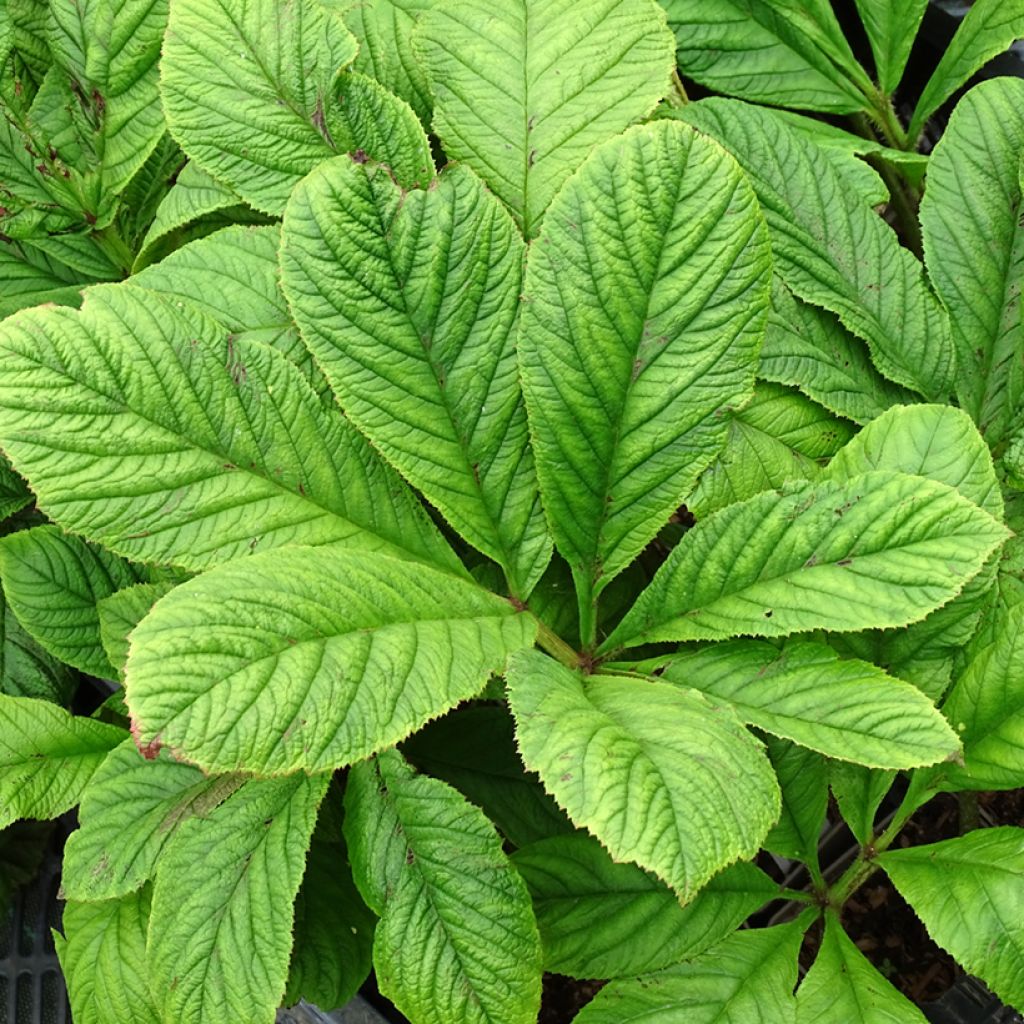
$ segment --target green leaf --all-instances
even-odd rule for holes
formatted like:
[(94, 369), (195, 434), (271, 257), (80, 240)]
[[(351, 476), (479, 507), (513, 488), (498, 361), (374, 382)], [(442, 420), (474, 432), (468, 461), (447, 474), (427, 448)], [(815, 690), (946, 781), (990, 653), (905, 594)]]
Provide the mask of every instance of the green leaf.
[(772, 301), (758, 373), (764, 379), (796, 387), (832, 412), (863, 424), (877, 417), (893, 404), (915, 401), (912, 393), (882, 377), (872, 364), (865, 344), (843, 327), (834, 314), (798, 299), (776, 275), (772, 281)]
[(62, 708), (45, 700), (0, 695), (0, 829), (21, 818), (49, 819), (57, 817), (78, 803), (86, 786), (109, 752), (125, 738), (123, 730), (82, 717), (74, 717)]
[[(1003, 77), (974, 87), (957, 106), (930, 161), (927, 190), (921, 205), (921, 224), (929, 275), (948, 310), (962, 366), (956, 389), (962, 406), (970, 413), (992, 446), (1003, 439), (1024, 407), (1024, 372), (1018, 355), (1024, 343), (1020, 298), (1021, 278), (1024, 273), (1024, 202), (1020, 179), (1020, 160), (1024, 142), (1024, 81)], [(1019, 19), (1024, 34), (1024, 2)]]
[(644, 977), (611, 982), (576, 1016), (574, 1024), (676, 1024), (685, 1020), (686, 1024), (795, 1024), (795, 1001), (792, 993), (797, 979), (797, 958), (804, 929), (797, 922), (772, 928), (738, 931), (716, 947), (695, 960)]
[(81, 289), (95, 280), (78, 272), (30, 243), (6, 238), (0, 240), (0, 319), (25, 308), (46, 303), (76, 306), (81, 302)]
[(108, 1024), (116, 1018), (117, 1024), (153, 1024), (160, 1016), (148, 984), (146, 940), (152, 894), (147, 887), (123, 898), (97, 903), (70, 902), (63, 908), (62, 925), (65, 937), (54, 936), (68, 993), (75, 1024)]
[(782, 494), (766, 493), (720, 511), (688, 531), (619, 626), (601, 647), (603, 651), (660, 640), (725, 639), (735, 635), (780, 636), (822, 628), (838, 632), (907, 625), (950, 600), (978, 573), (988, 556), (1006, 539), (1006, 528), (946, 485), (907, 474), (874, 471), (843, 482), (829, 480), (797, 486)]
[(110, 663), (122, 677), (128, 654), (130, 633), (149, 612), (157, 600), (173, 588), (173, 584), (167, 583), (140, 584), (122, 589), (96, 603), (99, 622), (100, 640)]
[(1024, 0), (976, 0), (970, 8), (927, 83), (919, 99), (907, 133), (911, 140), (916, 140), (928, 119), (963, 85), (988, 61), (1005, 50), (1016, 40), (1024, 37)]
[(16, 697), (31, 697), (62, 705), (70, 701), (78, 682), (76, 674), (68, 667), (43, 650), (23, 628), (0, 593), (0, 693)]
[(250, 770), (262, 774), (320, 770), (350, 764), (401, 740), (433, 718), (480, 691), (492, 672), (502, 672), (509, 653), (534, 642), (535, 623), (510, 603), (455, 576), (374, 554), (328, 548), (288, 548), (230, 563), (179, 586), (161, 600), (133, 633), (124, 686), (141, 745), (160, 740), (208, 771)]
[[(483, 813), (442, 782), (415, 774), (395, 751), (352, 768), (346, 795), (346, 829), (357, 883), (370, 903), (377, 903), (382, 913), (375, 938), (374, 963), (380, 990), (418, 1024), (535, 1024), (540, 1002), (541, 948), (526, 886), (503, 852), (500, 838)], [(379, 818), (379, 829), (373, 838), (355, 826), (367, 814)]]
[(174, 761), (165, 751), (143, 757), (132, 740), (126, 740), (110, 752), (92, 778), (82, 798), (79, 829), (71, 835), (65, 848), (62, 885), (69, 899), (91, 901), (119, 898), (139, 889), (152, 875), (161, 855), (186, 820), (207, 814), (243, 784), (243, 776), (207, 776), (195, 767)]
[(875, 365), (887, 378), (935, 400), (946, 400), (957, 382), (956, 354), (946, 314), (926, 284), (921, 264), (902, 246), (893, 230), (851, 189), (823, 151), (771, 111), (728, 100), (715, 98), (688, 105), (677, 116), (722, 142), (749, 175), (767, 218), (776, 270), (786, 285), (801, 299), (834, 312), (846, 328), (867, 342)]
[(778, 887), (759, 869), (748, 863), (735, 864), (716, 877), (684, 908), (670, 889), (634, 864), (615, 863), (597, 841), (581, 834), (544, 839), (517, 851), (512, 860), (531, 892), (543, 947), (545, 969), (579, 978), (617, 978), (650, 972), (695, 956), (725, 938), (749, 916), (777, 895)]
[(788, 741), (769, 736), (766, 740), (767, 751), (777, 778), (782, 796), (782, 810), (779, 819), (764, 841), (764, 848), (777, 855), (816, 866), (818, 862), (818, 845), (828, 806), (828, 780), (825, 760), (817, 753)]
[(804, 978), (797, 993), (796, 1024), (926, 1024), (925, 1016), (872, 965), (845, 932), (837, 917), (829, 912), (826, 916), (824, 935), (813, 965)]
[(920, 24), (929, 0), (900, 0), (894, 3), (890, 0), (856, 0), (857, 8), (867, 33), (875, 63), (877, 81), (883, 93), (890, 95), (895, 92), (901, 81)]
[(876, 835), (875, 820), (879, 807), (891, 787), (896, 776), (895, 771), (880, 771), (840, 761), (832, 761), (829, 766), (829, 779), (833, 795), (843, 818), (858, 842), (865, 845), (872, 841)]
[(572, 567), (582, 608), (628, 565), (667, 520), (726, 441), (729, 423), (721, 413), (749, 398), (767, 307), (770, 264), (767, 240), (754, 195), (734, 162), (715, 144), (674, 122), (663, 121), (636, 128), (598, 149), (558, 195), (528, 259), (519, 345), (520, 362), (543, 498), (558, 548)]
[(110, 665), (101, 642), (97, 602), (137, 580), (131, 567), (121, 559), (51, 525), (45, 525), (11, 534), (0, 540), (0, 574), (8, 604), (24, 627), (42, 647), (60, 660), (96, 677), (105, 678), (110, 674)]
[(715, 709), (702, 695), (659, 682), (606, 676), (583, 677), (537, 652), (521, 652), (511, 659), (508, 671), (509, 701), (516, 719), (519, 747), (527, 767), (534, 770), (576, 824), (595, 834), (615, 860), (633, 861), (662, 878), (685, 903), (722, 868), (736, 860), (752, 857), (780, 811), (778, 787), (761, 745), (731, 715)]
[(293, 904), (301, 881), (317, 810), (331, 776), (293, 776), (281, 779), (249, 781), (205, 818), (194, 817), (181, 826), (163, 857), (154, 890), (147, 952), (151, 990), (159, 1002), (163, 1019), (182, 1024), (212, 1024), (226, 1020), (243, 1024), (260, 1024), (271, 1019), (284, 996), (292, 944)]
[(1024, 1005), (1024, 916), (1019, 912), (1024, 878), (1024, 828), (999, 827), (976, 830), (961, 837), (929, 845), (888, 851), (877, 858), (900, 892), (920, 916), (933, 940), (953, 955), (968, 972), (982, 979), (1003, 1001), (1015, 1006)]
[[(807, 19), (815, 5), (773, 0), (661, 0), (677, 38), (679, 66), (686, 75), (713, 90), (758, 102), (835, 113), (850, 113), (863, 109), (866, 100), (852, 78), (867, 79), (846, 47), (838, 47), (836, 37), (842, 35), (832, 17), (831, 31), (825, 38), (808, 31)], [(831, 54), (843, 57), (838, 63)]]
[(238, 555), (283, 544), (345, 541), (456, 567), (453, 554), (416, 502), (339, 413), (327, 409), (287, 359), (263, 346), (231, 347), (226, 330), (185, 305), (135, 287), (114, 286), (93, 290), (80, 313), (61, 309), (26, 311), (0, 324), (0, 353), (6, 369), (0, 381), (0, 431), (7, 453), (38, 495), (40, 507), (56, 522), (130, 558), (200, 569)]
[(462, 0), (457, 4), (440, 5), (421, 16), (414, 37), (433, 92), (435, 108), (433, 125), (449, 158), (469, 164), (509, 208), (527, 239), (537, 234), (544, 212), (567, 177), (581, 165), (592, 148), (648, 115), (668, 90), (674, 44), (660, 8), (651, 0), (602, 0), (582, 6), (572, 0), (512, 0), (498, 6), (486, 0)]
[(733, 709), (741, 720), (831, 757), (880, 768), (908, 769), (953, 757), (960, 751), (957, 736), (934, 706), (917, 688), (894, 678), (868, 662), (841, 659), (827, 644), (793, 639), (781, 649), (766, 641), (739, 640), (706, 647), (693, 653), (677, 655), (668, 662), (662, 678), (682, 686), (693, 687)]
[(0, 454), (0, 521), (6, 520), (13, 515), (33, 503), (34, 497), (28, 489), (24, 480), (14, 471), (6, 457)]
[(347, 413), (372, 442), (445, 516), (468, 541), (503, 566), (515, 595), (525, 600), (544, 569), (551, 552), (539, 499), (516, 368), (514, 332), (518, 314), (524, 246), (511, 219), (474, 174), (461, 167), (445, 172), (426, 190), (402, 190), (385, 168), (340, 157), (315, 171), (297, 188), (286, 210), (282, 259), (285, 290), (302, 335)]

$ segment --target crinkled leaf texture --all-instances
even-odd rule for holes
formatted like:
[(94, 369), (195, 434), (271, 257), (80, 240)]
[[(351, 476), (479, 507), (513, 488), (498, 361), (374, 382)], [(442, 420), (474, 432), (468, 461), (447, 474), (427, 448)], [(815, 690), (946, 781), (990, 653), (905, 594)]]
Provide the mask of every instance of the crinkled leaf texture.
[(282, 263), (285, 291), (304, 338), (346, 412), (375, 445), (435, 505), (465, 538), (504, 567), (514, 593), (524, 600), (548, 563), (550, 544), (539, 499), (516, 363), (514, 332), (518, 316), (524, 246), (512, 219), (471, 170), (453, 166), (427, 189), (401, 190), (386, 168), (341, 157), (322, 166), (298, 186), (285, 212)]
[(162, 599), (134, 631), (125, 676), (126, 699), (142, 746), (160, 741), (206, 770), (277, 774), (298, 770), (315, 771), (351, 764), (401, 740), (434, 717), (480, 692), (491, 673), (503, 671), (508, 654), (533, 642), (536, 622), (508, 602), (459, 577), (374, 554), (329, 547), (316, 549), (293, 547), (229, 563), (179, 586)]
[[(355, 878), (369, 904), (382, 915), (375, 937), (374, 962), (380, 989), (417, 1024), (535, 1024), (539, 1008), (541, 972), (540, 942), (526, 887), (503, 851), (501, 839), (482, 812), (443, 782), (415, 774), (396, 751), (353, 767), (346, 792), (346, 834), (352, 855)], [(372, 830), (362, 827), (370, 817), (376, 820)]]
[(717, 144), (678, 124), (666, 120), (635, 128), (597, 149), (558, 194), (528, 258), (518, 352), (544, 504), (559, 549), (571, 565), (583, 605), (625, 568), (662, 526), (724, 444), (730, 427), (724, 411), (749, 399), (767, 311), (770, 262), (767, 237), (754, 195), (736, 164)]
[(173, 588), (173, 584), (165, 581), (160, 583), (140, 584), (122, 589), (98, 602), (97, 609), (101, 641), (110, 663), (122, 678), (128, 654), (130, 633), (149, 612), (157, 600)]
[(165, 1019), (181, 1024), (209, 1024), (229, 1020), (236, 1024), (267, 1024), (284, 997), (292, 944), (293, 904), (301, 881), (318, 807), (330, 780), (329, 774), (249, 781), (205, 817), (193, 817), (179, 828), (162, 859), (154, 888), (148, 943), (149, 985)]
[(768, 492), (715, 513), (686, 534), (627, 615), (603, 646), (604, 650), (662, 640), (724, 639), (743, 634), (771, 637), (819, 629), (845, 631), (907, 625), (950, 600), (978, 573), (987, 558), (1007, 537), (1007, 528), (948, 486), (919, 476), (874, 470), (837, 483), (829, 480), (793, 487), (782, 494)]
[(779, 790), (761, 744), (728, 712), (715, 708), (701, 694), (659, 682), (608, 676), (584, 677), (534, 650), (514, 655), (508, 669), (509, 700), (517, 723), (517, 739), (526, 766), (535, 771), (575, 823), (593, 833), (617, 860), (633, 861), (661, 877), (685, 903), (728, 863), (753, 856), (779, 813)]
[(978, 829), (958, 838), (928, 845), (888, 851), (879, 857), (879, 863), (924, 922), (933, 940), (953, 955), (966, 970), (982, 979), (1002, 1000), (1016, 1007), (1024, 1006), (1024, 915), (1021, 911), (1024, 882), (1024, 829), (1008, 827)]
[(581, 978), (618, 978), (647, 973), (693, 957), (729, 936), (743, 921), (777, 894), (777, 885), (754, 865), (740, 862), (714, 877), (685, 908), (671, 889), (634, 864), (615, 862), (595, 838), (579, 834), (546, 838), (513, 853), (513, 862), (530, 889), (543, 947), (545, 970)]
[(0, 593), (0, 693), (11, 696), (37, 698), (59, 704), (68, 703), (78, 682), (77, 675), (67, 666), (42, 649), (24, 629)]
[(593, 0), (583, 5), (571, 0), (513, 0), (497, 5), (486, 0), (461, 0), (437, 6), (420, 17), (413, 42), (422, 57), (434, 98), (434, 127), (449, 158), (464, 162), (477, 171), (511, 211), (527, 240), (536, 235), (544, 212), (566, 178), (581, 164), (592, 148), (648, 115), (668, 90), (673, 63), (673, 39), (654, 0)]
[(117, 285), (91, 291), (82, 311), (47, 309), (26, 311), (0, 324), (0, 431), (7, 453), (38, 495), (39, 505), (55, 522), (136, 560), (172, 563), (197, 570), (256, 549), (296, 543), (358, 542), (360, 547), (405, 554), (455, 568), (457, 560), (412, 496), (337, 411), (327, 409), (287, 358), (265, 346), (231, 342), (228, 330), (187, 305), (132, 286)]
[(934, 706), (916, 687), (888, 675), (881, 669), (865, 661), (843, 660), (826, 644), (802, 640), (789, 641), (781, 650), (767, 641), (740, 640), (707, 646), (694, 652), (673, 657), (662, 674), (666, 680), (698, 690), (732, 708), (741, 720), (830, 756), (873, 767), (908, 769), (955, 757), (961, 747), (956, 735)]
[(856, 0), (857, 9), (866, 29), (874, 58), (878, 83), (884, 93), (892, 95), (900, 83), (919, 27), (929, 0)]

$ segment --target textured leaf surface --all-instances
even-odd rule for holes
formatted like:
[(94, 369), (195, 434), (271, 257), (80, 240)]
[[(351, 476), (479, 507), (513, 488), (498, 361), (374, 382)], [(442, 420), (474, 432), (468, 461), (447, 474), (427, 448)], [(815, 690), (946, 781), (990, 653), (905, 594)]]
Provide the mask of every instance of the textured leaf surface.
[(846, 934), (836, 916), (829, 914), (826, 918), (824, 936), (813, 965), (804, 978), (797, 993), (797, 1024), (926, 1024), (925, 1016), (876, 969)]
[(110, 665), (101, 642), (97, 603), (120, 588), (136, 583), (135, 574), (123, 560), (49, 525), (13, 533), (0, 540), (0, 574), (8, 603), (24, 627), (43, 647), (60, 660), (94, 676), (105, 678), (110, 674)]
[(841, 814), (857, 841), (863, 845), (869, 843), (875, 835), (875, 818), (882, 801), (891, 787), (896, 775), (895, 771), (881, 771), (834, 760), (829, 766), (830, 785)]
[(299, 775), (278, 780), (251, 780), (205, 818), (193, 818), (181, 827), (164, 856), (154, 890), (148, 945), (150, 988), (161, 1005), (163, 1018), (184, 1024), (213, 1024), (224, 1019), (243, 1024), (260, 1024), (272, 1018), (284, 995), (292, 944), (293, 902), (300, 885), (318, 806), (329, 783), (329, 774), (310, 778)]
[[(929, 163), (928, 187), (921, 206), (922, 233), (930, 277), (948, 310), (963, 369), (956, 386), (962, 406), (971, 414), (992, 446), (1004, 437), (1024, 401), (1024, 368), (1018, 355), (1024, 343), (1020, 297), (1024, 266), (1024, 202), (1020, 177), (1021, 152), (1024, 147), (1024, 82), (1002, 77), (971, 90), (958, 105)], [(1020, 4), (1021, 29), (1024, 33), (1024, 4)]]
[(620, 625), (604, 643), (603, 650), (660, 640), (723, 639), (741, 634), (776, 636), (822, 628), (837, 632), (906, 625), (953, 598), (1006, 537), (1005, 527), (946, 485), (901, 473), (876, 471), (845, 481), (802, 485), (782, 494), (766, 493), (723, 510), (689, 530)]
[(429, 190), (402, 191), (384, 168), (340, 158), (323, 166), (298, 187), (286, 211), (282, 260), (286, 293), (304, 338), (347, 413), (394, 465), (435, 504), (462, 535), (504, 567), (515, 593), (524, 600), (544, 569), (551, 550), (540, 505), (516, 367), (514, 337), (521, 287), (523, 244), (511, 219), (474, 174), (458, 167), (443, 173)]
[(683, 908), (674, 892), (634, 864), (616, 863), (594, 838), (582, 835), (547, 838), (517, 851), (512, 860), (530, 889), (543, 947), (545, 969), (579, 978), (615, 978), (647, 973), (697, 955), (728, 936), (744, 920), (777, 894), (777, 886), (753, 864), (736, 864), (711, 880), (688, 905)]
[(842, 659), (826, 644), (800, 640), (788, 642), (781, 650), (766, 641), (740, 640), (706, 647), (694, 653), (675, 656), (663, 674), (664, 679), (705, 692), (713, 701), (727, 703), (743, 721), (832, 757), (876, 767), (904, 769), (929, 764), (954, 756), (959, 750), (958, 738), (929, 699), (914, 687), (892, 677), (868, 662)]
[(0, 325), (0, 431), (8, 454), (39, 496), (39, 504), (55, 521), (131, 558), (200, 569), (251, 550), (284, 544), (359, 541), (360, 545), (453, 564), (455, 558), (409, 494), (339, 414), (325, 408), (288, 360), (262, 346), (232, 346), (224, 329), (189, 308), (132, 286), (93, 290), (81, 313), (59, 309), (24, 312)]
[(352, 763), (399, 741), (437, 715), (478, 693), (492, 672), (502, 672), (508, 653), (532, 643), (536, 624), (504, 600), (452, 575), (376, 555), (332, 549), (291, 548), (230, 563), (182, 585), (163, 598), (134, 632), (126, 672), (127, 699), (143, 745), (159, 739), (207, 770), (246, 770), (275, 774), (301, 769), (313, 771)]
[(851, 189), (823, 152), (812, 142), (794, 132), (773, 111), (716, 98), (689, 105), (677, 115), (725, 144), (747, 172), (762, 204), (770, 232), (775, 266), (784, 283), (800, 298), (834, 312), (846, 328), (867, 342), (875, 365), (887, 377), (930, 398), (946, 400), (957, 382), (954, 345), (946, 315), (925, 282), (922, 267), (887, 224)]
[(28, 243), (12, 240), (0, 240), (0, 274), (4, 283), (0, 292), (0, 319), (21, 309), (45, 303), (76, 306), (81, 303), (80, 290), (93, 280)]
[[(357, 881), (371, 905), (384, 896), (374, 947), (374, 963), (381, 990), (407, 1015), (421, 1024), (532, 1024), (538, 1018), (542, 953), (526, 887), (502, 850), (500, 838), (482, 812), (441, 781), (415, 775), (397, 752), (390, 752), (353, 768), (348, 780), (346, 826)], [(376, 842), (350, 826), (368, 814), (380, 818)]]
[(100, 639), (110, 663), (122, 676), (128, 654), (130, 633), (149, 612), (158, 599), (173, 588), (171, 583), (140, 584), (120, 590), (97, 603), (97, 611), (99, 618)]
[(597, 150), (559, 194), (529, 255), (518, 351), (542, 493), (557, 545), (573, 569), (582, 604), (624, 568), (663, 525), (725, 442), (729, 424), (722, 411), (749, 398), (767, 306), (769, 259), (766, 235), (753, 193), (732, 160), (719, 147), (673, 121), (638, 127)]
[(194, 767), (174, 761), (165, 751), (151, 759), (145, 759), (131, 740), (126, 740), (111, 752), (93, 776), (85, 792), (79, 814), (80, 828), (71, 835), (65, 849), (62, 886), (69, 899), (94, 901), (119, 898), (139, 889), (152, 875), (161, 854), (186, 820), (208, 813), (242, 785), (242, 776), (208, 777)]
[(63, 705), (69, 701), (78, 682), (76, 674), (68, 667), (43, 650), (23, 628), (5, 600), (0, 595), (0, 693), (18, 697), (32, 697)]
[(828, 785), (825, 759), (814, 751), (773, 736), (766, 736), (765, 743), (782, 795), (782, 810), (779, 818), (764, 841), (764, 848), (773, 853), (809, 864), (816, 864), (818, 845), (828, 805)]
[(891, 95), (899, 85), (923, 16), (929, 0), (900, 0), (894, 3), (889, 0), (856, 0), (857, 8), (868, 35), (875, 64), (877, 81), (883, 92)]
[(44, 700), (0, 695), (0, 829), (20, 818), (50, 819), (58, 816), (78, 803), (84, 789), (109, 752), (125, 738), (125, 731), (89, 719), (72, 716), (61, 707)]
[(958, 838), (929, 845), (887, 852), (878, 859), (898, 889), (923, 920), (932, 938), (952, 955), (970, 973), (982, 979), (1003, 1001), (1017, 1007), (1024, 1004), (1024, 899), (1024, 828), (1001, 827), (980, 829)]
[(457, 4), (440, 5), (420, 18), (415, 38), (435, 97), (434, 127), (448, 156), (471, 166), (509, 208), (528, 240), (536, 234), (545, 210), (566, 178), (582, 163), (592, 148), (648, 115), (669, 89), (673, 43), (662, 13), (652, 0), (597, 0), (584, 6), (569, 0), (512, 0), (499, 6), (484, 0), (462, 0)]
[(148, 985), (146, 962), (146, 939), (152, 891), (148, 887), (122, 898), (98, 903), (69, 902), (63, 909), (62, 927), (66, 938), (55, 940), (76, 1024), (109, 1024), (113, 1016), (119, 1024), (151, 1024), (160, 1018)]
[(20, 510), (33, 503), (34, 498), (23, 479), (14, 471), (6, 457), (0, 456), (0, 521), (5, 520)]
[(676, 1024), (684, 1020), (688, 1024), (795, 1024), (795, 1001), (792, 993), (797, 977), (797, 957), (802, 935), (802, 928), (795, 923), (774, 928), (739, 931), (699, 958), (641, 978), (611, 982), (575, 1018), (576, 1024)]
[(526, 767), (534, 770), (576, 824), (593, 833), (617, 860), (634, 861), (666, 881), (685, 903), (726, 864), (753, 855), (779, 812), (778, 787), (760, 744), (730, 716), (717, 711), (699, 694), (654, 681), (595, 676), (587, 679), (536, 652), (521, 652), (512, 658), (508, 672), (509, 700), (517, 722), (517, 737)]

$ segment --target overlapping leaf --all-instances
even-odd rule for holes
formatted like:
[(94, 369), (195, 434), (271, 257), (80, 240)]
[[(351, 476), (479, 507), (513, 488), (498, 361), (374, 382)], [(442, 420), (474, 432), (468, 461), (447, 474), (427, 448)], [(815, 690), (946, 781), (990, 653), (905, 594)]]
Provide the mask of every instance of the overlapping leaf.
[(927, 0), (901, 0), (895, 4), (888, 0), (856, 0), (857, 8), (868, 35), (875, 63), (877, 81), (883, 92), (888, 95), (894, 93), (901, 81), (919, 27), (927, 6)]
[(813, 874), (817, 867), (819, 842), (828, 806), (828, 786), (827, 763), (823, 757), (812, 750), (773, 736), (767, 736), (766, 748), (778, 781), (782, 797), (782, 807), (779, 819), (772, 828), (764, 842), (765, 849), (778, 855), (806, 863)]
[(19, 697), (32, 697), (63, 705), (70, 700), (78, 681), (74, 671), (43, 650), (23, 628), (5, 600), (0, 597), (0, 694)]
[(98, 602), (97, 609), (99, 620), (100, 640), (110, 663), (122, 676), (128, 654), (130, 633), (149, 612), (156, 601), (172, 588), (172, 584), (164, 582), (149, 584), (138, 584), (118, 591), (114, 594)]

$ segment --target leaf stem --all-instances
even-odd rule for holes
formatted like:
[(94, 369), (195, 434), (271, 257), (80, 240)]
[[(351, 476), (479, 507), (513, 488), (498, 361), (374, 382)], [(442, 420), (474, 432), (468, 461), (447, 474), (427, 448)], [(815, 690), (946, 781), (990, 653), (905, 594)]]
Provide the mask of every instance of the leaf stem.
[(597, 603), (593, 591), (593, 581), (583, 574), (574, 575), (578, 599), (580, 638), (583, 652), (588, 653), (593, 651), (596, 645), (597, 623)]
[(580, 665), (580, 656), (573, 649), (542, 621), (534, 616), (538, 625), (537, 642), (540, 647), (562, 664), (572, 669), (578, 669)]
[(784, 887), (780, 892), (780, 897), (786, 899), (799, 902), (810, 903), (817, 903), (819, 898), (816, 893)]
[(911, 140), (900, 122), (890, 97), (877, 90), (872, 90), (869, 100), (871, 105), (871, 113), (881, 129), (886, 142), (893, 148), (909, 152), (914, 148)]

